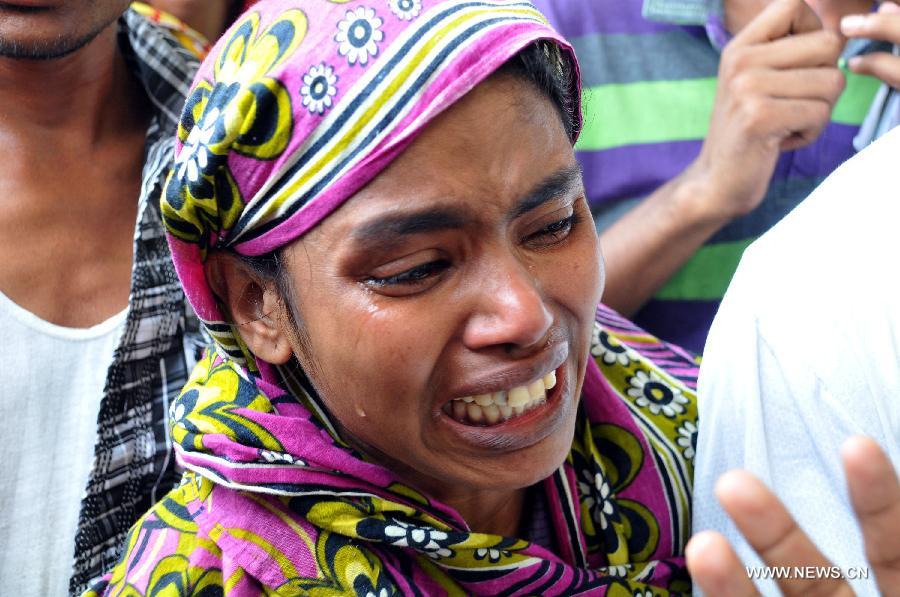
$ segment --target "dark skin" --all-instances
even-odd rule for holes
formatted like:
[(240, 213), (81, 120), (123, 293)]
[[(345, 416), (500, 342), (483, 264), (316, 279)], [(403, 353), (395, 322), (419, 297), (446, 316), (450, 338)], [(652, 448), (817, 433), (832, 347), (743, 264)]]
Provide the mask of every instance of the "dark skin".
[[(845, 443), (842, 452), (849, 493), (863, 536), (868, 563), (883, 597), (897, 597), (900, 593), (900, 483), (891, 463), (875, 442), (865, 437), (855, 437)], [(840, 562), (830, 563), (797, 525), (777, 498), (757, 479), (745, 471), (732, 471), (722, 476), (716, 487), (716, 493), (725, 510), (767, 566), (829, 567)], [(688, 566), (695, 583), (707, 594), (747, 597), (759, 595), (734, 551), (723, 536), (715, 532), (707, 531), (694, 535), (686, 549)], [(778, 579), (778, 587), (784, 596), (851, 597), (856, 594), (844, 579)]]
[[(603, 268), (579, 179), (568, 185), (564, 174), (574, 163), (570, 145), (551, 103), (524, 82), (498, 75), (481, 84), (431, 124), (396, 161), (322, 223), (282, 251), (291, 288), (287, 296), (230, 252), (211, 253), (206, 272), (210, 285), (239, 326), (243, 340), (259, 359), (281, 365), (297, 357), (341, 428), (343, 436), (410, 485), (455, 508), (472, 530), (516, 537), (521, 525), (525, 489), (550, 475), (562, 463), (571, 446), (575, 404), (583, 383), (593, 311), (603, 284)], [(889, 462), (869, 440), (857, 440), (845, 452), (851, 493), (866, 537), (868, 558), (886, 590), (897, 585), (900, 550), (900, 487)], [(774, 565), (817, 565), (824, 559), (771, 494), (746, 472), (726, 475), (718, 495), (729, 513), (766, 561)], [(554, 347), (565, 346), (559, 373), (562, 389), (535, 418), (517, 427), (453, 427), (441, 413), (440, 405), (449, 398), (474, 394), (478, 383), (514, 385), (557, 364)], [(720, 535), (701, 534), (688, 545), (687, 556), (696, 583), (714, 595), (754, 594), (741, 564)], [(822, 578), (802, 586), (784, 584), (796, 594), (848, 595), (846, 585)], [(397, 217), (410, 216), (416, 232), (397, 235)], [(549, 179), (545, 201), (523, 202)], [(568, 228), (557, 224), (573, 213), (584, 214), (584, 220)], [(421, 218), (435, 209), (444, 210), (438, 219)]]
[[(571, 446), (577, 402), (588, 356), (591, 324), (602, 286), (602, 265), (572, 148), (555, 108), (540, 92), (510, 76), (498, 76), (483, 84), (435, 120), (401, 156), (364, 189), (304, 237), (285, 248), (286, 268), (295, 291), (290, 298), (308, 337), (307, 346), (298, 341), (282, 299), (273, 287), (262, 291), (238, 262), (221, 253), (211, 259), (208, 278), (241, 326), (242, 336), (256, 355), (271, 363), (285, 363), (293, 354), (298, 357), (348, 439), (414, 487), (456, 508), (474, 530), (515, 536), (519, 526), (525, 489), (550, 475), (564, 460)], [(538, 417), (491, 428), (462, 426), (440, 411), (449, 399), (522, 385), (558, 368), (560, 390)], [(409, 216), (422, 232), (393, 234)], [(418, 281), (375, 282), (404, 276)]]
[[(896, 45), (900, 43), (900, 5), (893, 1), (884, 0), (876, 13), (871, 14), (865, 9), (858, 11), (862, 14), (845, 17), (839, 24), (841, 33), (849, 38), (860, 38), (886, 41)], [(876, 52), (853, 58), (847, 64), (853, 72), (874, 76), (896, 89), (900, 87), (900, 57), (887, 52)], [(819, 0), (823, 2), (835, 2), (839, 0)]]
[[(134, 230), (150, 109), (142, 89), (129, 73), (117, 46), (115, 22), (129, 4), (123, 0), (73, 0), (52, 3), (29, 0), (31, 12), (0, 5), (0, 38), (4, 39), (0, 57), (0, 152), (4, 157), (0, 194), (0, 290), (17, 304), (50, 323), (77, 328), (93, 326), (125, 308), (128, 302)], [(39, 58), (17, 58), (23, 51)]]
[[(605, 303), (624, 314), (633, 314), (643, 306), (711, 236), (734, 219), (750, 213), (762, 203), (780, 152), (800, 148), (817, 140), (846, 84), (837, 62), (846, 40), (838, 32), (838, 23), (844, 15), (868, 11), (871, 3), (866, 0), (819, 0), (812, 3), (817, 13), (803, 0), (723, 0), (725, 28), (735, 36), (724, 49), (719, 67), (717, 91), (709, 128), (701, 153), (684, 171), (666, 183), (601, 234), (601, 243), (609, 264)], [(858, 30), (842, 29), (844, 36), (900, 40), (900, 17), (884, 14), (866, 16)], [(881, 53), (849, 65), (855, 72), (875, 74), (887, 82), (900, 81), (900, 59)]]

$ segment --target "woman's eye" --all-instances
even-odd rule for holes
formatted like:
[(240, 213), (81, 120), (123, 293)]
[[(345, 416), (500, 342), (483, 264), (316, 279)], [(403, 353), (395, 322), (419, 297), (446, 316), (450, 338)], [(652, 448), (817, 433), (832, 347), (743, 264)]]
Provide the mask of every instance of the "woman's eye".
[(417, 266), (395, 275), (383, 277), (371, 277), (364, 281), (370, 286), (381, 289), (404, 288), (413, 290), (420, 286), (426, 285), (430, 280), (438, 275), (449, 267), (450, 263), (445, 260), (437, 260)]
[(560, 242), (565, 239), (580, 220), (579, 215), (574, 213), (567, 217), (552, 223), (540, 230), (527, 236), (525, 240), (530, 244), (537, 246), (550, 246)]

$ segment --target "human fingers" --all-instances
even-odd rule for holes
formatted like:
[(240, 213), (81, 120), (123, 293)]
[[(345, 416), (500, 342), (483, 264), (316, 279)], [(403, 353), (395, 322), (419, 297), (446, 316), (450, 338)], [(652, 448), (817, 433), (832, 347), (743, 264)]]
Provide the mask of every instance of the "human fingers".
[(875, 39), (900, 44), (900, 6), (891, 2), (883, 2), (877, 13), (849, 15), (842, 18), (840, 25), (841, 33), (847, 37)]
[[(830, 568), (831, 564), (799, 527), (780, 501), (757, 479), (747, 471), (732, 471), (722, 476), (716, 486), (716, 493), (723, 507), (750, 545), (768, 566), (795, 567), (811, 567)], [(854, 593), (843, 580), (829, 578), (782, 578), (777, 581), (784, 596), (803, 595), (814, 595), (833, 597), (850, 597)]]
[[(900, 44), (900, 6), (892, 2), (883, 2), (878, 12), (873, 14), (853, 15), (845, 17), (841, 20), (841, 32), (848, 37), (868, 38)], [(871, 75), (896, 88), (900, 85), (900, 57), (884, 52), (878, 52), (852, 58), (848, 64), (849, 68), (858, 74)]]
[(754, 141), (751, 145), (776, 151), (785, 151), (801, 147), (815, 140), (830, 118), (833, 103), (820, 99), (785, 99), (759, 94), (733, 101), (728, 110), (727, 124), (730, 135), (725, 137)]
[(782, 151), (790, 151), (807, 145), (815, 141), (829, 121), (832, 109), (832, 104), (822, 100), (770, 98), (767, 102), (770, 106), (769, 111), (771, 120), (769, 124), (774, 130), (773, 136), (781, 140), (778, 148)]
[(821, 23), (816, 15), (803, 0), (776, 0), (770, 4), (737, 35), (730, 44), (747, 45), (764, 43), (778, 39), (790, 34), (802, 33), (821, 29)]
[(849, 69), (858, 74), (873, 76), (892, 87), (896, 88), (900, 87), (900, 57), (886, 52), (877, 52), (851, 58), (848, 64)]
[(750, 597), (758, 594), (743, 565), (727, 540), (721, 534), (710, 531), (704, 531), (693, 536), (686, 547), (687, 566), (694, 583), (708, 595), (727, 595), (737, 597)]
[(882, 593), (886, 597), (900, 596), (900, 483), (892, 465), (878, 445), (871, 438), (855, 437), (846, 442), (842, 450), (851, 501), (855, 510), (864, 536), (867, 559), (872, 567)]
[(835, 67), (846, 42), (839, 33), (832, 31), (818, 30), (813, 32), (788, 36), (768, 43), (734, 48), (727, 46), (724, 55), (737, 54), (737, 59), (742, 62), (739, 66), (747, 67), (766, 67), (780, 69), (811, 67)]
[[(753, 71), (792, 70), (796, 69), (817, 68), (829, 69), (833, 72), (834, 84), (843, 84), (843, 76), (835, 65), (845, 44), (838, 33), (821, 30), (816, 32), (796, 35), (764, 44), (749, 46), (726, 46), (720, 62), (719, 79), (727, 84)], [(743, 92), (754, 92), (754, 89), (744, 89)]]
[(783, 70), (758, 69), (739, 75), (735, 80), (732, 87), (735, 92), (744, 96), (755, 93), (774, 98), (793, 99), (809, 99), (822, 100), (834, 106), (844, 88), (845, 78), (840, 69), (827, 67)]

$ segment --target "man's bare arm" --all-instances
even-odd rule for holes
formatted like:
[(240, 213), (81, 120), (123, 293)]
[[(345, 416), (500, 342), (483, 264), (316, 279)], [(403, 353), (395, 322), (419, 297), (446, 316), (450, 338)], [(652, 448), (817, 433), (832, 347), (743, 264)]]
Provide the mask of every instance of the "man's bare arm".
[(837, 33), (822, 30), (818, 19), (802, 0), (776, 0), (741, 30), (723, 52), (719, 70), (719, 80), (709, 130), (699, 157), (680, 175), (664, 185), (601, 235), (601, 243), (607, 263), (607, 282), (604, 302), (627, 316), (638, 310), (714, 233), (730, 221), (755, 209), (762, 201), (781, 151), (795, 149), (814, 141), (826, 125), (845, 82), (836, 64), (844, 42)]

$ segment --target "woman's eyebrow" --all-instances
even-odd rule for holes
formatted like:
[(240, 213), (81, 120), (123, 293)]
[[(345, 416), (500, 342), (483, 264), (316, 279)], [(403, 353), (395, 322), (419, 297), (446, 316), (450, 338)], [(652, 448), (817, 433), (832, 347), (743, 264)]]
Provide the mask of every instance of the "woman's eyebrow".
[(462, 228), (468, 220), (462, 210), (446, 207), (441, 207), (380, 217), (363, 225), (352, 233), (351, 238), (357, 244), (366, 245), (374, 243), (384, 243), (387, 239), (441, 230), (456, 229)]
[[(437, 207), (417, 211), (383, 216), (363, 224), (351, 234), (351, 240), (358, 245), (382, 244), (394, 238), (436, 231), (463, 228), (469, 219), (463, 210), (451, 207)], [(539, 183), (518, 202), (511, 213), (510, 221), (534, 209), (547, 202), (566, 194), (581, 183), (581, 166), (576, 164), (563, 169), (549, 176)]]
[(582, 168), (578, 163), (558, 171), (549, 176), (539, 183), (527, 194), (523, 197), (513, 209), (510, 215), (510, 221), (552, 200), (568, 193), (576, 187), (581, 185)]

